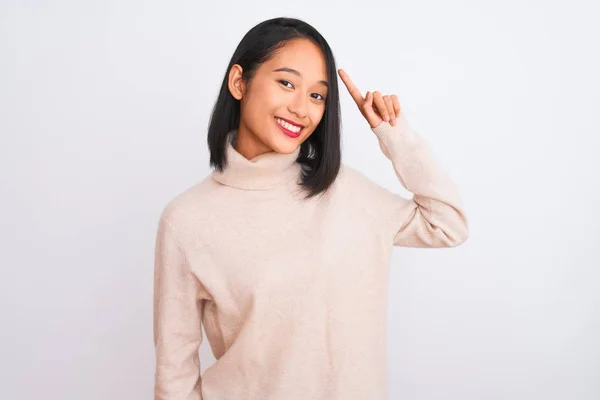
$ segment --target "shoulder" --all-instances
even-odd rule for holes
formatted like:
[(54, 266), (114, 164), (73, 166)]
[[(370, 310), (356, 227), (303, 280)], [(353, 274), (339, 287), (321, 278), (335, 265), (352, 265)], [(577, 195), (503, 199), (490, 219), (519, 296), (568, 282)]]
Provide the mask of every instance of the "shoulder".
[(344, 193), (344, 197), (349, 199), (356, 207), (372, 216), (378, 220), (386, 220), (392, 211), (399, 207), (403, 207), (407, 202), (406, 198), (382, 185), (365, 173), (349, 165), (343, 164), (340, 173), (340, 190)]
[(340, 185), (348, 190), (361, 193), (365, 195), (378, 195), (391, 193), (387, 189), (383, 187), (374, 180), (361, 171), (356, 168), (342, 162), (339, 175)]
[(209, 174), (205, 179), (185, 189), (171, 198), (163, 207), (160, 213), (159, 223), (169, 225), (174, 232), (179, 236), (196, 231), (198, 226), (204, 226), (203, 222), (207, 220), (211, 214), (211, 210), (214, 210), (216, 203), (213, 195), (214, 189), (218, 186)]

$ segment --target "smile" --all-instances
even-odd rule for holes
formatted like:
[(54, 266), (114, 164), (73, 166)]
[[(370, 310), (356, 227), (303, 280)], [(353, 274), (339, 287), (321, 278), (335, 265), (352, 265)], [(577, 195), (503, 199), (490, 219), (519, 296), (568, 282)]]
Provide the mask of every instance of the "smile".
[(280, 118), (276, 117), (275, 118), (276, 122), (282, 127), (287, 130), (294, 133), (298, 133), (301, 131), (303, 127), (298, 125), (292, 124)]

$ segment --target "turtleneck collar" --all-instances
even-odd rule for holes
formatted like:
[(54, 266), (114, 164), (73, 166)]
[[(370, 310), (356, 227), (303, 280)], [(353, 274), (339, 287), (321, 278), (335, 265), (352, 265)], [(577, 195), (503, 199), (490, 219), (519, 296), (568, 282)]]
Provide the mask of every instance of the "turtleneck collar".
[(233, 130), (227, 136), (226, 155), (227, 163), (223, 171), (213, 170), (212, 175), (215, 180), (225, 185), (241, 189), (260, 190), (268, 189), (276, 187), (288, 182), (298, 177), (301, 170), (301, 164), (297, 163), (296, 160), (300, 151), (300, 145), (293, 153), (287, 154), (278, 153), (273, 151), (259, 155), (249, 160), (237, 151), (234, 147), (237, 130)]

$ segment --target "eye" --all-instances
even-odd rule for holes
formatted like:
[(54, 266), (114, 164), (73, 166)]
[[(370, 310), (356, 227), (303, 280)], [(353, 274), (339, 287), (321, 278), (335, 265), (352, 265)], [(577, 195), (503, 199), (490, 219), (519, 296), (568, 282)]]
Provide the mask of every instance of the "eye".
[(317, 93), (313, 93), (313, 95), (319, 96), (321, 97), (316, 99), (320, 100), (324, 100), (324, 98), (321, 94)]
[[(283, 80), (279, 80), (279, 84), (280, 83), (287, 87), (292, 88), (293, 88), (293, 86), (289, 81)], [(287, 86), (288, 85), (290, 86)]]

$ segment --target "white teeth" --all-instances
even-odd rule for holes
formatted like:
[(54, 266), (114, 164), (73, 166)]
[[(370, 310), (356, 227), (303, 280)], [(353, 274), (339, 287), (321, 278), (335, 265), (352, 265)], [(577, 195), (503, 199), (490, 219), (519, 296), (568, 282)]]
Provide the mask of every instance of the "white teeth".
[(276, 122), (282, 126), (286, 129), (295, 133), (297, 133), (302, 129), (299, 127), (297, 127), (286, 122), (278, 118), (276, 118)]

